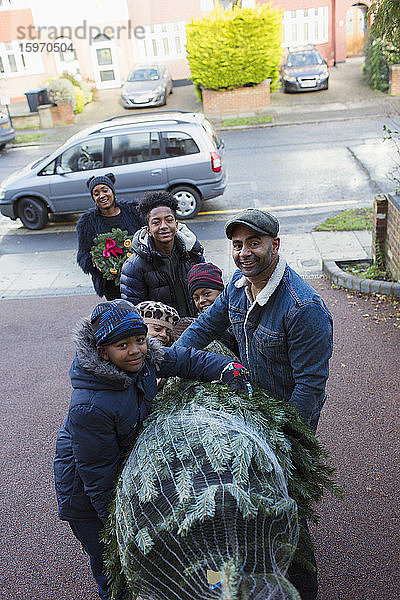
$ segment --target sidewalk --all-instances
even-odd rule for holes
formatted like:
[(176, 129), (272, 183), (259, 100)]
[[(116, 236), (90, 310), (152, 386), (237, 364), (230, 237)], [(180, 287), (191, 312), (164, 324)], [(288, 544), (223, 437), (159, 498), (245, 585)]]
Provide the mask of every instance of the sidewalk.
[[(76, 250), (62, 250), (55, 252), (42, 252), (38, 251), (33, 254), (6, 254), (0, 256), (0, 299), (6, 299), (94, 293), (90, 277), (84, 274), (76, 263)], [(322, 260), (359, 259), (370, 257), (371, 233), (366, 231), (351, 231), (349, 232), (315, 232), (297, 235), (281, 235), (281, 252), (293, 268), (304, 277), (318, 277), (322, 272)], [(225, 281), (229, 280), (235, 269), (231, 256), (230, 240), (224, 239), (202, 240), (201, 244), (205, 247), (207, 260), (219, 265), (223, 272)], [(38, 233), (38, 242), (42, 234)]]

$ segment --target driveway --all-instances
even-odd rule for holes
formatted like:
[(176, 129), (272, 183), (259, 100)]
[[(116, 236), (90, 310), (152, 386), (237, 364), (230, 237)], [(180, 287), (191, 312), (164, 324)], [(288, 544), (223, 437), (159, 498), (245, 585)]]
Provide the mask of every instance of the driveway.
[[(398, 400), (400, 396), (399, 369), (400, 327), (394, 310), (380, 299), (374, 300), (332, 288), (323, 278), (309, 280), (324, 299), (333, 314), (335, 343), (328, 389), (328, 400), (324, 408), (319, 428), (319, 436), (332, 452), (332, 463), (337, 467), (337, 479), (347, 492), (344, 502), (326, 496), (319, 508), (321, 522), (313, 531), (316, 543), (321, 585), (320, 600), (394, 600), (399, 597), (400, 575), (398, 567), (399, 529), (399, 507), (398, 489), (400, 456)], [(66, 524), (57, 519), (52, 467), (56, 434), (67, 411), (71, 391), (68, 376), (68, 369), (74, 353), (71, 331), (77, 321), (90, 313), (98, 299), (94, 295), (2, 300), (2, 326), (0, 333), (3, 390), (0, 411), (0, 433), (2, 441), (2, 463), (0, 527), (0, 597), (5, 600), (96, 600), (96, 595), (86, 560)]]

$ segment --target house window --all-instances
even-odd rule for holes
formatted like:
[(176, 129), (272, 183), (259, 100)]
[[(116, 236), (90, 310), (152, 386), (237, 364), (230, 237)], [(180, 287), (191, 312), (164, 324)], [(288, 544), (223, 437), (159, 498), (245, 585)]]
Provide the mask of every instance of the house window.
[(319, 44), (328, 42), (328, 23), (329, 11), (328, 6), (318, 7), (319, 8), (293, 10), (284, 12), (283, 25), (283, 41), (282, 46), (286, 47), (297, 44)]
[(0, 78), (20, 76), (43, 73), (44, 69), (40, 52), (32, 52), (28, 53), (24, 52), (24, 41), (19, 40), (6, 43), (0, 42)]
[(139, 40), (132, 36), (133, 40), (135, 60), (138, 62), (143, 61), (148, 61), (156, 59), (166, 60), (170, 60), (182, 58), (186, 57), (186, 31), (184, 22), (156, 24), (145, 27), (145, 35), (143, 39)]
[(214, 1), (212, 0), (201, 0), (200, 3), (200, 9), (203, 13), (204, 12), (212, 11), (214, 7)]

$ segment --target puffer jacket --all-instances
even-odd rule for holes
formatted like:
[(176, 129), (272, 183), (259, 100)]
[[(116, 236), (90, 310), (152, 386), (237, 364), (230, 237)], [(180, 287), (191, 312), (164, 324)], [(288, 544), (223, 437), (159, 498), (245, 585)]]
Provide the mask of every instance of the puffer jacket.
[(281, 257), (268, 283), (252, 303), (247, 292), (247, 279), (237, 270), (229, 283), (211, 306), (197, 318), (175, 343), (173, 347), (203, 348), (230, 326), (238, 344), (240, 361), (249, 370), (253, 383), (263, 388), (273, 397), (284, 399), (296, 406), (306, 421), (315, 429), (326, 397), (325, 389), (333, 347), (333, 324), (331, 314), (316, 291), (286, 264), (285, 258)]
[(144, 365), (138, 373), (129, 374), (99, 356), (90, 324), (87, 318), (76, 333), (77, 351), (70, 370), (70, 376), (73, 389), (69, 411), (57, 437), (54, 465), (55, 483), (60, 519), (69, 521), (94, 519), (97, 515), (105, 524), (108, 516), (109, 503), (122, 462), (132, 447), (140, 427), (150, 408), (157, 391), (156, 376), (161, 378), (176, 375), (181, 377), (212, 381), (220, 378), (221, 372), (231, 359), (216, 354), (188, 349), (163, 348), (156, 339), (147, 338), (148, 351)]
[[(103, 296), (106, 288), (106, 280), (98, 269), (93, 264), (90, 253), (93, 243), (94, 238), (101, 233), (108, 233), (110, 229), (107, 219), (102, 216), (98, 208), (94, 207), (82, 215), (79, 220), (76, 227), (78, 239), (77, 263), (82, 268), (83, 272), (91, 275), (94, 288), (98, 296)], [(121, 230), (127, 230), (131, 236), (145, 224), (137, 209), (137, 203), (131, 202), (117, 201), (121, 211)]]
[[(130, 301), (135, 304), (145, 300), (158, 301), (178, 309), (175, 286), (164, 265), (160, 254), (156, 249), (153, 241), (144, 227), (135, 234), (131, 248), (133, 254), (124, 264), (122, 269), (120, 287), (122, 298)], [(190, 311), (190, 315), (180, 315), (181, 317), (188, 316), (195, 316), (197, 312), (187, 289), (187, 275), (192, 266), (205, 261), (203, 248), (192, 231), (184, 224), (180, 224), (175, 239), (175, 243), (180, 259), (180, 270), (179, 275), (185, 295), (186, 301)]]

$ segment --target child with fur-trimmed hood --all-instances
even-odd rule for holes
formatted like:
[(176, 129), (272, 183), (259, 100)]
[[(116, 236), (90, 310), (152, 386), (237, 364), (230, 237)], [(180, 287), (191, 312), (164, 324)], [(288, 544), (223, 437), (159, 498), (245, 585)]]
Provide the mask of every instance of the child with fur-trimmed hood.
[(147, 337), (147, 327), (134, 305), (123, 299), (97, 305), (89, 319), (84, 320), (76, 334), (76, 354), (70, 369), (70, 376), (73, 389), (69, 410), (57, 438), (54, 466), (55, 482), (60, 518), (69, 522), (73, 532), (89, 555), (92, 571), (101, 598), (108, 599), (107, 576), (103, 567), (103, 544), (98, 537), (108, 518), (109, 505), (122, 462), (131, 449), (143, 421), (150, 409), (157, 390), (156, 377), (178, 376), (208, 381), (220, 380), (235, 389), (249, 389), (244, 368), (221, 355), (191, 349), (162, 347), (158, 341)]

